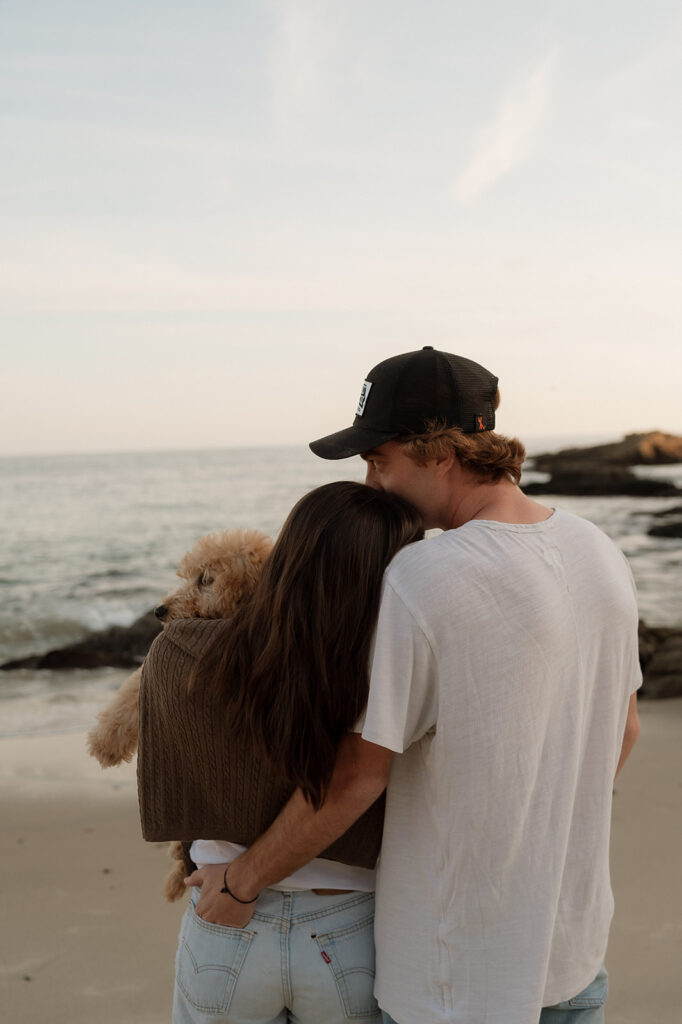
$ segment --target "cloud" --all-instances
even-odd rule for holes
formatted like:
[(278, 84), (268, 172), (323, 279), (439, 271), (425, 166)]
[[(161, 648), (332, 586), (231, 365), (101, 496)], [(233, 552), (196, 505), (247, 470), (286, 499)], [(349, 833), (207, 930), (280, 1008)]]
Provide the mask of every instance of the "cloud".
[(520, 164), (529, 159), (537, 150), (540, 135), (549, 111), (553, 71), (556, 63), (556, 49), (552, 48), (532, 71), (509, 86), (501, 99), (499, 113), (493, 121), (481, 129), (474, 146), (474, 154), (468, 165), (455, 181), (454, 196), (458, 201), (466, 203)]
[(667, 27), (665, 32), (646, 46), (628, 63), (624, 65), (604, 83), (604, 92), (608, 95), (614, 95), (629, 91), (641, 91), (653, 80), (678, 69), (682, 55), (682, 18), (678, 18)]
[(280, 130), (289, 131), (304, 117), (309, 115), (317, 109), (321, 101), (333, 51), (341, 31), (341, 14), (329, 0), (275, 0), (270, 5), (276, 22), (270, 55), (270, 75), (272, 86), (271, 104), (275, 121)]

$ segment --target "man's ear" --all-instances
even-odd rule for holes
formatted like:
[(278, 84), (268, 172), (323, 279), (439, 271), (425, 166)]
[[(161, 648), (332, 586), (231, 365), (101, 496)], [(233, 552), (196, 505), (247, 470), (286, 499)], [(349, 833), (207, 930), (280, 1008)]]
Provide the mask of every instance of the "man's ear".
[(434, 460), (434, 465), (438, 476), (446, 476), (457, 462), (457, 456), (453, 453), (449, 453)]

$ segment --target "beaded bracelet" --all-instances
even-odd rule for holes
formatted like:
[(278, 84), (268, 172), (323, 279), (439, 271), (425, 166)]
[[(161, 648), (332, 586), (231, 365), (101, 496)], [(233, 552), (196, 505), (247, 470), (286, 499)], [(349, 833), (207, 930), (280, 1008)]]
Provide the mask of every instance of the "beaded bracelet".
[(228, 894), (237, 902), (244, 905), (250, 904), (256, 902), (258, 898), (258, 895), (252, 899), (248, 900), (243, 900), (237, 897), (229, 888), (227, 884), (227, 872), (229, 864), (224, 873), (224, 887), (220, 890), (221, 894)]

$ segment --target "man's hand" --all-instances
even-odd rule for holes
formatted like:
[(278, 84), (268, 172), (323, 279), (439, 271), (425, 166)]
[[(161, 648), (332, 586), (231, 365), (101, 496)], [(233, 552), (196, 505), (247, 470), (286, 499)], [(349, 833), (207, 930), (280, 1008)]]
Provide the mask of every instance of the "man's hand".
[[(361, 739), (360, 734), (348, 733), (341, 740), (334, 771), (324, 804), (317, 812), (299, 790), (295, 792), (268, 830), (230, 864), (227, 879), (229, 887), (239, 899), (249, 900), (269, 886), (292, 874), (323, 851), (349, 827), (381, 794), (386, 787), (394, 751)], [(256, 903), (242, 904), (221, 892), (226, 864), (205, 866), (185, 879), (185, 886), (201, 886), (202, 892), (196, 908), (197, 914), (207, 922), (230, 927), (243, 928), (249, 923)]]
[(243, 904), (222, 891), (227, 864), (216, 865), (208, 865), (194, 872), (184, 880), (185, 887), (196, 886), (201, 887), (201, 895), (196, 907), (196, 914), (207, 922), (234, 928), (245, 928), (254, 913), (256, 902)]

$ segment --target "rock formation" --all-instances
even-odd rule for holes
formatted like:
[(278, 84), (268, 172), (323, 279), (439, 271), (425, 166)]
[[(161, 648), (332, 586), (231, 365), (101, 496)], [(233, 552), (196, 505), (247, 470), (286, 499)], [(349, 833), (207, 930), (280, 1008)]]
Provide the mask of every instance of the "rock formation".
[(592, 469), (558, 469), (554, 471), (549, 481), (542, 483), (536, 482), (522, 483), (522, 490), (529, 495), (544, 495), (599, 496), (618, 495), (640, 497), (676, 497), (682, 495), (682, 491), (669, 481), (639, 478), (627, 470), (605, 466)]
[[(15, 669), (59, 669), (68, 670), (78, 668), (90, 669), (104, 667), (135, 668), (143, 661), (148, 649), (161, 627), (153, 612), (149, 612), (129, 627), (115, 627), (92, 634), (82, 642), (42, 654), (14, 660), (0, 665), (0, 669), (7, 671)], [(644, 674), (644, 683), (641, 693), (642, 698), (653, 699), (682, 696), (682, 628), (651, 628), (640, 622), (639, 633), (640, 659)]]
[(38, 655), (34, 655), (6, 662), (0, 666), (5, 671), (24, 668), (39, 669), (68, 669), (83, 668), (90, 669), (102, 667), (136, 668), (142, 663), (150, 645), (162, 626), (151, 611), (137, 619), (130, 627), (114, 626), (91, 634), (82, 641)]
[(622, 441), (582, 448), (571, 448), (552, 453), (547, 453), (536, 456), (534, 460), (534, 469), (544, 472), (553, 472), (558, 469), (564, 472), (571, 468), (586, 470), (600, 466), (619, 467), (623, 468), (636, 465), (668, 465), (682, 462), (682, 437), (657, 431), (645, 433), (635, 433), (627, 435)]
[(653, 518), (664, 521), (655, 523), (651, 525), (648, 531), (649, 536), (668, 538), (682, 538), (682, 506), (674, 506), (652, 513)]
[(639, 632), (639, 650), (644, 679), (640, 694), (643, 699), (662, 699), (682, 696), (682, 629), (666, 628), (650, 628), (640, 621)]
[(670, 481), (638, 477), (628, 468), (637, 465), (670, 465), (682, 462), (682, 437), (654, 431), (648, 433), (627, 435), (622, 441), (583, 448), (569, 448), (559, 452), (542, 454), (528, 460), (528, 469), (550, 474), (550, 480), (545, 483), (527, 483), (522, 487), (527, 494), (600, 495), (615, 495), (669, 497), (682, 495), (682, 491)]

